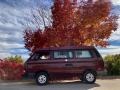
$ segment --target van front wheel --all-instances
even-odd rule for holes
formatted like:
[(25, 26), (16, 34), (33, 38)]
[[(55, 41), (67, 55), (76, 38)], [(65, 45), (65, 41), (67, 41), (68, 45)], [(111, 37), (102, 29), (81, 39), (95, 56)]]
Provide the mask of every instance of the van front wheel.
[(94, 72), (90, 71), (86, 71), (84, 74), (83, 78), (86, 83), (91, 84), (95, 82), (96, 80), (96, 76)]
[(48, 77), (47, 73), (39, 73), (38, 75), (37, 73), (36, 79), (36, 83), (39, 85), (46, 85), (48, 82)]

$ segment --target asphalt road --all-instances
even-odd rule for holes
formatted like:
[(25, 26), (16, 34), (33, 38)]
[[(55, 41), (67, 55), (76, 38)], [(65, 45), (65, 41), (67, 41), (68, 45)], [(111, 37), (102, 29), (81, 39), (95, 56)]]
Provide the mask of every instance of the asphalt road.
[(29, 82), (11, 82), (13, 83), (9, 82), (0, 82), (0, 90), (120, 90), (120, 79), (100, 80), (101, 79), (97, 80), (95, 84), (85, 84), (79, 81), (69, 81), (65, 82), (67, 81), (61, 82), (54, 82), (49, 84), (45, 86), (41, 86), (35, 85), (37, 84), (33, 81)]

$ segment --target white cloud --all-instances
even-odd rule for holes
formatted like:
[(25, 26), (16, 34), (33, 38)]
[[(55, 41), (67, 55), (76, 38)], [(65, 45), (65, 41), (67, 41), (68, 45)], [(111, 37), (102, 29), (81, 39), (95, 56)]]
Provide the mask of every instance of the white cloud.
[(7, 52), (3, 52), (5, 53), (0, 53), (0, 59), (2, 59), (6, 58), (6, 55), (8, 57), (12, 55), (13, 54), (11, 54)]
[[(26, 13), (29, 13), (29, 10), (27, 8), (23, 9), (23, 8), (21, 9), (8, 6), (10, 5), (2, 4), (0, 1), (0, 58), (4, 58), (12, 55), (20, 55), (22, 54), (18, 50), (21, 50), (18, 48), (22, 48), (26, 49), (24, 48), (23, 39), (23, 32), (24, 28), (23, 24), (25, 23), (26, 25), (26, 20), (29, 19), (29, 15)], [(28, 53), (26, 53), (21, 56), (26, 59), (28, 57)], [(11, 50), (16, 50), (17, 47), (18, 49), (16, 53), (12, 53)], [(23, 54), (25, 51), (26, 50), (23, 50)], [(28, 11), (25, 11), (26, 10)]]
[(114, 5), (120, 5), (120, 0), (111, 0)]
[(111, 45), (106, 48), (98, 48), (98, 50), (103, 57), (107, 55), (109, 55), (120, 54), (120, 46), (113, 46)]
[(23, 48), (25, 46), (23, 44), (13, 43), (12, 44), (5, 42), (0, 42), (0, 48), (4, 48), (8, 49), (13, 48)]
[(117, 31), (113, 32), (109, 40), (120, 40), (120, 19), (118, 19), (118, 27)]

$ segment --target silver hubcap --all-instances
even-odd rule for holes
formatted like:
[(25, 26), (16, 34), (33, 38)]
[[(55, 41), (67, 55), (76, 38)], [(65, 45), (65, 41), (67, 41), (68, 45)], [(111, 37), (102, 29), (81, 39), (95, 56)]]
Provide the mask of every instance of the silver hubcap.
[(46, 77), (45, 75), (40, 75), (38, 78), (38, 82), (42, 84), (44, 84), (45, 83), (47, 78)]
[(87, 81), (91, 82), (94, 81), (94, 75), (92, 73), (88, 73), (86, 76)]

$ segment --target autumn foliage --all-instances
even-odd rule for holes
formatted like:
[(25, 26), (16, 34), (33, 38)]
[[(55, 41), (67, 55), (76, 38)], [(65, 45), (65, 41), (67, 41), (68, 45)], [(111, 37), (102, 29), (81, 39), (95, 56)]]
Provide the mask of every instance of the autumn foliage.
[(23, 64), (14, 62), (13, 61), (5, 60), (0, 60), (0, 79), (7, 80), (18, 80), (22, 79), (22, 75), (24, 74), (24, 69)]
[(38, 49), (40, 48), (49, 47), (53, 47), (70, 46), (72, 45), (77, 46), (85, 45), (89, 46), (92, 45), (96, 46), (100, 46), (104, 47), (108, 45), (108, 40), (112, 32), (116, 30), (117, 28), (117, 16), (113, 15), (111, 12), (112, 5), (111, 4), (110, 0), (54, 0), (53, 5), (51, 8), (51, 12), (52, 16), (51, 15), (52, 20), (52, 24), (49, 26), (47, 26), (44, 28), (43, 29), (37, 28), (35, 30), (29, 29), (25, 30), (24, 36), (25, 46), (27, 49), (33, 52)]

